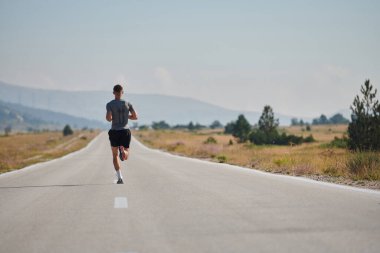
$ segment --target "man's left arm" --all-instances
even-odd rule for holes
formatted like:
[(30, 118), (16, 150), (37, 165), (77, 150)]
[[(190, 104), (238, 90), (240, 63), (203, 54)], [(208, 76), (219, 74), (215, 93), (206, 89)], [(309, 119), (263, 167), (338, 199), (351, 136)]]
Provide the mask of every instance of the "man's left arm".
[(128, 117), (130, 120), (137, 120), (138, 118), (137, 114), (132, 105), (130, 103), (129, 105), (129, 111), (130, 113)]

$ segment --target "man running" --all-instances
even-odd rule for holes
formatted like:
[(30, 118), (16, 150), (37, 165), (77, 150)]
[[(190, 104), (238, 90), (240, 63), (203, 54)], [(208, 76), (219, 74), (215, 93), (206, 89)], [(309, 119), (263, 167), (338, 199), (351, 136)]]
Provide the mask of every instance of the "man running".
[(112, 121), (112, 126), (108, 133), (112, 151), (114, 168), (115, 168), (117, 176), (117, 184), (123, 184), (123, 180), (122, 175), (120, 171), (120, 164), (118, 158), (118, 153), (121, 161), (127, 160), (129, 155), (129, 149), (131, 138), (131, 134), (130, 130), (128, 126), (128, 119), (137, 120), (137, 114), (134, 109), (132, 105), (121, 98), (123, 94), (123, 87), (118, 84), (113, 87), (113, 92), (115, 99), (107, 103), (106, 107), (107, 111), (106, 116), (106, 120), (110, 122)]

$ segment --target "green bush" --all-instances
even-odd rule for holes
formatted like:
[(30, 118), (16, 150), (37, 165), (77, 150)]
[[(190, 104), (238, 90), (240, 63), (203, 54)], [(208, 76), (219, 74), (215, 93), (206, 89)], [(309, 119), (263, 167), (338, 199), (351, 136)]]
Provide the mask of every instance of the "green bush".
[(344, 136), (342, 138), (334, 137), (334, 140), (330, 142), (327, 146), (331, 148), (333, 147), (338, 148), (347, 148), (348, 146), (348, 138)]
[(212, 137), (208, 137), (206, 141), (204, 141), (204, 144), (217, 144), (217, 143), (216, 139)]
[(227, 157), (224, 155), (221, 155), (217, 156), (217, 159), (219, 163), (226, 163), (227, 161)]
[(338, 177), (341, 176), (341, 175), (337, 168), (333, 166), (331, 166), (323, 170), (324, 174), (334, 177)]
[(69, 125), (66, 125), (63, 130), (63, 135), (66, 136), (74, 134), (73, 133), (73, 131)]
[(304, 138), (303, 142), (307, 143), (311, 143), (316, 141), (315, 140), (313, 136), (314, 135), (309, 135), (308, 137)]
[(376, 180), (380, 180), (380, 157), (379, 153), (373, 152), (356, 152), (358, 153), (353, 153), (351, 157), (349, 158), (347, 162), (347, 166), (350, 172), (353, 174), (354, 178), (359, 179)]
[(273, 131), (269, 133), (265, 133), (264, 131), (258, 129), (253, 131), (252, 131), (250, 135), (250, 141), (255, 144), (258, 145), (263, 145), (267, 144), (272, 145), (299, 145), (303, 143), (307, 143), (314, 142), (315, 140), (312, 135), (309, 136), (305, 138), (301, 137), (303, 136), (288, 135), (285, 133), (280, 134), (276, 131)]
[(267, 135), (263, 131), (259, 130), (253, 130), (250, 134), (249, 138), (251, 142), (257, 145), (271, 144), (271, 143)]

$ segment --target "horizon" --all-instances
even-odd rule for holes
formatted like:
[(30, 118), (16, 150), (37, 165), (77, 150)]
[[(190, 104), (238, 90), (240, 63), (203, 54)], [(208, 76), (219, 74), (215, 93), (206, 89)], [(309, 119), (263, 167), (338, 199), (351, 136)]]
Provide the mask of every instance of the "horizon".
[[(188, 99), (201, 102), (209, 105), (221, 108), (221, 109), (234, 111), (241, 112), (241, 114), (248, 113), (260, 113), (263, 111), (237, 110), (228, 108), (221, 105), (214, 104), (210, 102), (201, 100), (196, 98), (189, 97), (178, 95), (171, 95), (155, 93), (134, 93), (126, 92), (124, 96), (128, 96), (128, 94), (135, 95), (144, 95), (163, 96), (179, 98), (184, 99)], [(295, 115), (289, 114), (284, 114), (280, 112), (274, 111), (275, 115), (282, 116), (291, 117), (306, 121), (310, 121), (309, 124), (314, 118), (319, 118), (322, 114), (328, 117), (333, 116), (337, 114), (341, 114), (345, 117), (350, 120), (350, 118), (342, 111), (350, 109), (342, 108), (332, 113), (326, 113), (322, 112), (318, 115), (312, 117)], [(39, 88), (29, 87), (17, 84), (13, 84), (7, 83), (1, 80), (0, 79), (0, 83), (3, 83), (7, 85), (20, 87), (21, 88), (26, 88), (36, 90), (50, 91), (67, 92), (74, 92), (72, 93), (79, 92), (107, 92), (111, 94), (113, 91), (99, 90), (67, 90), (59, 89)], [(7, 102), (5, 103), (17, 104), (24, 105), (21, 103)], [(5, 102), (0, 97), (0, 102)], [(109, 96), (112, 97), (112, 95)], [(33, 108), (35, 107), (30, 107)]]
[(289, 1), (238, 1), (234, 2), (208, 1), (181, 2), (175, 1), (114, 1), (107, 3), (100, 1), (0, 1), (0, 79), (7, 83), (33, 88), (70, 91), (108, 91), (115, 83), (127, 84), (127, 92), (135, 94), (155, 94), (191, 98), (231, 110), (261, 112), (265, 105), (270, 105), (276, 113), (304, 118), (313, 118), (321, 114), (330, 115), (349, 108), (365, 80), (369, 79), (375, 88), (379, 87), (380, 79), (380, 49), (380, 34), (377, 30), (380, 24), (380, 2), (371, 0), (359, 1), (321, 1), (315, 2), (295, 0)]

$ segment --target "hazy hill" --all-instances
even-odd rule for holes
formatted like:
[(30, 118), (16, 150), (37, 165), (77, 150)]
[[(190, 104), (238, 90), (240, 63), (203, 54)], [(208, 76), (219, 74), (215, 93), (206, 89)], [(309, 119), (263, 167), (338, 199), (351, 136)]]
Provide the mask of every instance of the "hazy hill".
[(103, 123), (98, 121), (86, 119), (68, 115), (63, 113), (52, 112), (47, 110), (32, 108), (16, 104), (4, 102), (0, 101), (0, 130), (3, 130), (6, 126), (11, 126), (13, 130), (22, 131), (30, 129), (62, 129), (64, 125), (69, 124), (75, 128), (81, 128), (85, 127), (94, 128), (104, 128), (107, 126)]
[[(170, 124), (185, 124), (191, 121), (203, 124), (211, 124), (215, 119), (224, 124), (236, 119), (238, 115), (243, 113), (252, 124), (256, 124), (261, 112), (238, 111), (227, 109), (197, 100), (189, 98), (161, 95), (147, 94), (126, 94), (125, 99), (131, 102), (135, 107), (139, 115), (139, 124), (149, 124), (153, 121), (157, 121), (164, 120)], [(105, 104), (113, 98), (112, 90), (108, 91), (77, 91), (73, 92), (69, 91), (34, 89), (0, 82), (0, 99), (4, 101), (23, 105), (34, 108), (46, 109), (52, 111), (61, 112), (75, 116), (105, 122)], [(277, 114), (281, 125), (289, 125), (291, 117)]]

